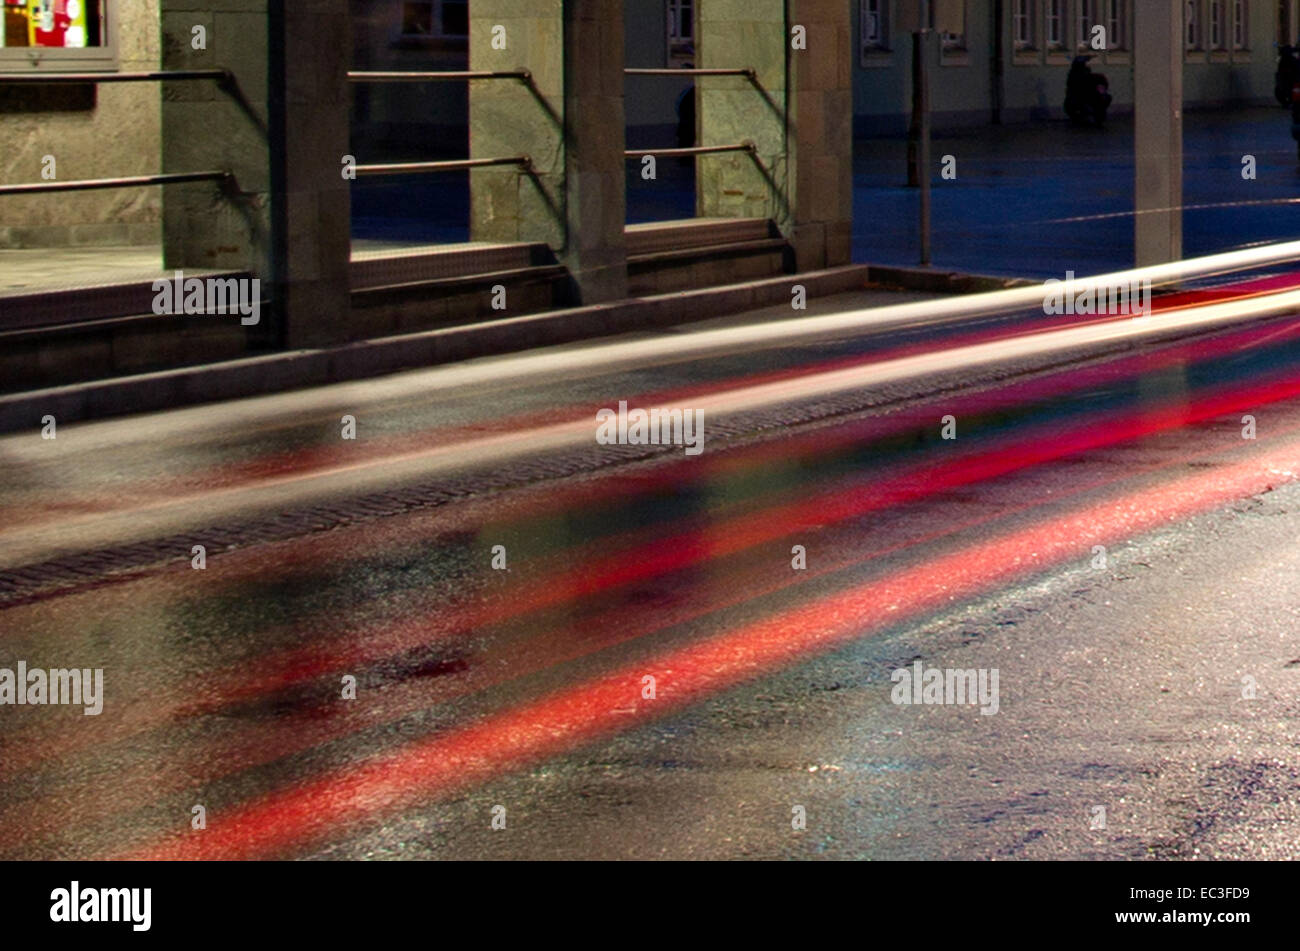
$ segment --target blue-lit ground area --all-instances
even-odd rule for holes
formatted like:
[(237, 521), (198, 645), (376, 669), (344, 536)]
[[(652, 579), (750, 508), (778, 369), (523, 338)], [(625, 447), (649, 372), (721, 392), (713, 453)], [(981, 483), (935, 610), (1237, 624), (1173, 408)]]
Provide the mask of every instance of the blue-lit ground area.
[[(932, 147), (937, 162), (950, 155), (955, 159), (956, 179), (933, 178), (933, 260), (936, 266), (979, 273), (1062, 278), (1068, 270), (1080, 274), (1108, 273), (1131, 266), (1134, 259), (1134, 134), (1132, 117), (1115, 117), (1104, 128), (1074, 127), (1067, 120), (980, 128), (967, 133), (936, 136)], [(1289, 112), (1278, 107), (1186, 113), (1184, 132), (1184, 251), (1188, 257), (1230, 250), (1244, 243), (1291, 239), (1294, 234), (1294, 206), (1278, 201), (1295, 198), (1300, 182)], [(917, 190), (907, 188), (907, 143), (899, 140), (863, 140), (855, 145), (854, 204), (854, 256), (858, 260), (913, 266), (919, 262)], [(1254, 156), (1256, 177), (1249, 180), (1242, 175), (1244, 157)]]
[[(933, 262), (936, 267), (975, 273), (1046, 278), (1117, 271), (1133, 264), (1133, 117), (1118, 116), (1101, 129), (1073, 127), (1066, 119), (985, 127), (934, 136), (936, 172), (933, 178)], [(1224, 251), (1246, 244), (1288, 239), (1294, 235), (1294, 206), (1278, 202), (1296, 197), (1300, 174), (1286, 109), (1257, 107), (1242, 110), (1187, 113), (1184, 140), (1184, 250), (1188, 257)], [(908, 266), (919, 264), (918, 190), (907, 186), (907, 144), (905, 138), (858, 139), (854, 147), (854, 260)], [(434, 176), (404, 176), (359, 182), (353, 193), (353, 235), (363, 242), (449, 242), (469, 239), (469, 178), (463, 173)], [(629, 224), (690, 218), (697, 212), (694, 161), (668, 158), (658, 163), (655, 180), (642, 179), (637, 163), (629, 162), (626, 183)], [(952, 155), (956, 178), (944, 178), (939, 162)], [(1242, 177), (1244, 157), (1255, 157), (1255, 179)]]

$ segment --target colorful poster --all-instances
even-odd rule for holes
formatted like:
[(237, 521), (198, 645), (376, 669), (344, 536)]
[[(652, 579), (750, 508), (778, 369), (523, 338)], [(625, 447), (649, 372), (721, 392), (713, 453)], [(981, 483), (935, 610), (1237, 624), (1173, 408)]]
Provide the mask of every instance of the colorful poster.
[(85, 0), (30, 0), (29, 12), (32, 46), (70, 48), (84, 48), (87, 44)]

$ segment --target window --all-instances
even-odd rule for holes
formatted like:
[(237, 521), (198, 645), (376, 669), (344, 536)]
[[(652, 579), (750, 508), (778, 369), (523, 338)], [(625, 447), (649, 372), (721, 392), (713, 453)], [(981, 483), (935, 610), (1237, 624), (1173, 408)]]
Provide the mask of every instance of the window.
[(693, 0), (666, 0), (666, 29), (669, 60), (691, 59), (694, 55), (694, 37)]
[(469, 19), (468, 0), (442, 0), (440, 7), (441, 33), (445, 36), (468, 36), (469, 30)]
[(1012, 7), (1012, 31), (1013, 49), (1018, 51), (1035, 49), (1034, 0), (1014, 0)]
[(890, 46), (889, 0), (860, 0), (860, 29), (861, 45), (863, 53), (874, 51), (888, 51)]
[(1185, 18), (1184, 24), (1185, 34), (1185, 46), (1187, 50), (1199, 50), (1201, 46), (1201, 40), (1199, 10), (1199, 0), (1184, 0)]
[(1067, 21), (1066, 0), (1047, 0), (1045, 24), (1046, 44), (1049, 50), (1059, 51), (1066, 49), (1066, 25)]
[(1245, 50), (1249, 48), (1248, 3), (1244, 0), (1233, 0), (1232, 46), (1233, 50)]
[(1097, 23), (1094, 0), (1076, 0), (1076, 19), (1075, 43), (1077, 50), (1091, 49), (1092, 37), (1092, 29)]
[(113, 69), (115, 64), (110, 31), (110, 0), (0, 0), (0, 70), (61, 69)]
[(1128, 46), (1127, 28), (1128, 24), (1128, 5), (1127, 0), (1105, 0), (1105, 24), (1107, 31), (1107, 50), (1126, 50)]
[(1209, 0), (1209, 34), (1210, 48), (1214, 50), (1225, 50), (1226, 31), (1225, 26), (1226, 0)]
[(406, 37), (464, 37), (468, 35), (468, 0), (406, 0), (402, 5), (401, 36)]
[(64, 49), (81, 49), (105, 45), (103, 41), (99, 4), (95, 2), (86, 3), (81, 0), (4, 0), (4, 20), (0, 27), (0, 48), (33, 47)]
[(966, 0), (932, 0), (929, 11), (930, 19), (930, 28), (938, 31), (941, 42), (941, 48), (944, 53), (957, 53), (966, 51)]

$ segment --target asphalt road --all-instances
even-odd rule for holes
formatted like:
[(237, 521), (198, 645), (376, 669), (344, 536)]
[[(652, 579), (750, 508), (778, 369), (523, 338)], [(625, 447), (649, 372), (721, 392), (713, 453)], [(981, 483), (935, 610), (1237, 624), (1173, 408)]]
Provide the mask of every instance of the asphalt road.
[[(86, 717), (79, 706), (0, 706), (0, 858), (201, 857), (388, 858), (1295, 858), (1296, 852), (1300, 527), (1300, 319), (1288, 316), (878, 379), (879, 367), (1049, 334), (1041, 318), (1019, 314), (957, 326), (894, 327), (668, 359), (527, 372), (517, 357), (259, 399), (0, 439), (0, 666), (103, 668), (103, 713)], [(597, 445), (593, 411), (618, 404), (723, 407), (705, 418), (706, 449)], [(894, 676), (919, 669), (968, 672), (991, 689), (978, 703), (899, 703)], [(774, 389), (789, 399), (728, 404), (727, 394)], [(865, 371), (868, 383), (831, 390), (813, 384)], [(781, 317), (770, 312), (714, 323), (718, 328)], [(343, 415), (357, 419), (357, 439), (341, 439)], [(863, 303), (844, 297), (816, 305), (829, 311)], [(192, 545), (205, 546), (206, 567), (193, 567)]]

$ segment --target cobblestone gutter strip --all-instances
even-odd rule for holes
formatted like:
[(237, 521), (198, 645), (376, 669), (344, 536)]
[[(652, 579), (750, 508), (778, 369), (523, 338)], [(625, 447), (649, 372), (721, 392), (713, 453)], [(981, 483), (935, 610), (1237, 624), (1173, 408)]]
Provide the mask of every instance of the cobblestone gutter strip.
[[(239, 548), (301, 537), (373, 519), (389, 517), (529, 485), (583, 475), (682, 453), (679, 446), (590, 445), (441, 476), (419, 484), (377, 493), (369, 493), (212, 526), (122, 546), (83, 551), (0, 572), (0, 608), (124, 580), (190, 559), (193, 545), (203, 545), (210, 557)], [(833, 424), (855, 414), (887, 412), (920, 400), (941, 399), (952, 392), (977, 390), (1106, 360), (1131, 348), (1127, 342), (1096, 349), (951, 373), (711, 419), (708, 436), (712, 452), (787, 436), (790, 428)]]

